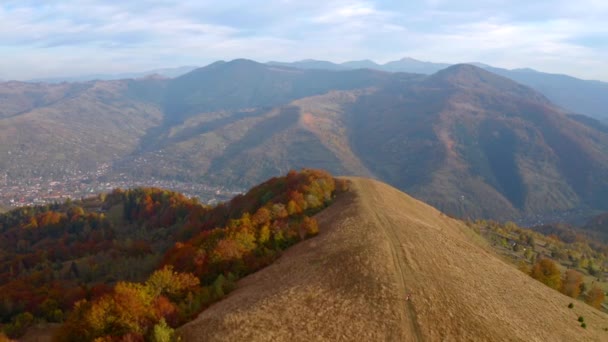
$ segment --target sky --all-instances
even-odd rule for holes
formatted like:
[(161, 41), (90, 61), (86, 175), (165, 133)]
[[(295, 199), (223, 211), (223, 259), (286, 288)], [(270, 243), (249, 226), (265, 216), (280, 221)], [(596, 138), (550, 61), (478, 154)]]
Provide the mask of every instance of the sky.
[(165, 0), (130, 1), (122, 0), (0, 0), (0, 79), (26, 79), (87, 74), (132, 72), (188, 65), (203, 66), (217, 60), (245, 58), (261, 61), (294, 61), (308, 58), (338, 62), (367, 59), (382, 63), (407, 57), (426, 61), (452, 63), (479, 62), (510, 69), (527, 67), (546, 72), (569, 74), (581, 78), (608, 81), (608, 0), (498, 0), (478, 1), (468, 0), (376, 1), (354, 0), (224, 0), (220, 1), (192, 0), (171, 1)]

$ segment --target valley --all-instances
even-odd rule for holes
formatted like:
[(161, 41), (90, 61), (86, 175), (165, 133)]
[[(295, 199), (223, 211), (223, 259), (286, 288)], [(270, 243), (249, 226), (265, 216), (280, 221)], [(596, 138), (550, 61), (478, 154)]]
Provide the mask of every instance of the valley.
[(219, 186), (213, 186), (202, 183), (182, 182), (175, 180), (169, 180), (150, 178), (134, 178), (119, 174), (113, 178), (103, 175), (103, 169), (97, 172), (56, 179), (49, 179), (40, 177), (34, 178), (17, 179), (9, 183), (6, 176), (4, 182), (0, 187), (0, 207), (7, 208), (16, 208), (27, 206), (44, 205), (63, 202), (69, 199), (79, 199), (112, 191), (117, 188), (157, 187), (179, 192), (189, 197), (194, 197), (207, 204), (214, 204), (225, 201), (240, 193), (239, 189), (229, 189)]

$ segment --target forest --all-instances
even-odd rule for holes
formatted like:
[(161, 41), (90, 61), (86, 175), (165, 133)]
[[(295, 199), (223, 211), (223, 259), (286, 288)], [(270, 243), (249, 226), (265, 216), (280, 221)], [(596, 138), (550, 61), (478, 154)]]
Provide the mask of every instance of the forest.
[(210, 208), (178, 193), (155, 188), (117, 189), (110, 193), (86, 199), (45, 206), (20, 208), (0, 215), (0, 324), (5, 336), (18, 338), (30, 327), (41, 322), (54, 322), (62, 324), (54, 337), (56, 341), (122, 341), (165, 340), (173, 335), (173, 330), (234, 289), (236, 280), (273, 262), (283, 250), (303, 239), (316, 235), (318, 227), (313, 215), (329, 205), (337, 193), (347, 189), (348, 182), (334, 179), (327, 172), (305, 169), (299, 172), (291, 171), (285, 176), (273, 178), (228, 202)]

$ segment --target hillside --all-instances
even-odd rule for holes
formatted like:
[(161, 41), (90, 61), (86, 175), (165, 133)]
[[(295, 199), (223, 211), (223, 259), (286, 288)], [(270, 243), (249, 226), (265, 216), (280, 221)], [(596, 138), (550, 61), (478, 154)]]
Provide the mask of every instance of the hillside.
[[(291, 248), (273, 265), (240, 281), (237, 289), (225, 299), (206, 310), (195, 320), (180, 329), (186, 340), (230, 341), (239, 340), (259, 341), (358, 340), (372, 341), (385, 340), (419, 341), (424, 340), (561, 341), (601, 341), (607, 338), (608, 316), (590, 307), (580, 304), (571, 309), (567, 307), (571, 299), (530, 278), (498, 258), (484, 246), (479, 237), (460, 222), (449, 218), (438, 211), (384, 184), (370, 180), (351, 178), (350, 192), (339, 197), (333, 205), (317, 216), (320, 226), (320, 235)], [(585, 318), (588, 328), (582, 329), (577, 321), (579, 315)], [(409, 292), (412, 296), (408, 302), (405, 297)]]
[(0, 106), (0, 169), (9, 175), (11, 181), (23, 180), (38, 177), (57, 180), (66, 177), (73, 177), (98, 170), (104, 164), (111, 164), (114, 160), (131, 153), (147, 130), (159, 124), (162, 119), (162, 113), (153, 99), (153, 94), (163, 87), (162, 81), (149, 80), (147, 85), (134, 81), (95, 82), (70, 84), (34, 84), (15, 82), (0, 84), (0, 93), (3, 98), (8, 98)]
[(377, 85), (389, 78), (388, 74), (377, 71), (367, 70), (332, 71), (322, 70), (303, 70), (279, 66), (273, 67), (242, 58), (228, 62), (217, 62), (203, 68), (198, 69), (172, 80), (168, 88), (165, 104), (166, 122), (181, 122), (191, 115), (222, 110), (229, 110), (265, 107), (273, 107), (286, 104), (296, 99), (325, 93), (331, 90), (356, 89)]
[[(351, 70), (345, 71), (305, 70), (260, 64), (249, 60), (240, 59), (228, 62), (220, 62), (198, 69), (168, 82), (165, 89), (159, 94), (143, 98), (160, 100), (160, 105), (154, 104), (162, 113), (162, 120), (146, 130), (145, 135), (138, 135), (138, 142), (129, 153), (120, 155), (112, 161), (114, 174), (123, 173), (136, 179), (150, 177), (196, 181), (211, 181), (221, 186), (249, 187), (273, 175), (304, 167), (315, 167), (327, 169), (339, 173), (355, 173), (365, 175), (356, 169), (349, 169), (349, 165), (341, 165), (341, 155), (337, 155), (327, 143), (319, 142), (317, 136), (299, 126), (301, 110), (295, 102), (301, 99), (313, 98), (336, 92), (359, 92), (363, 89), (378, 87), (394, 78), (392, 74), (370, 70)], [(143, 80), (134, 83), (142, 86), (147, 85), (149, 81)], [(399, 79), (416, 77), (400, 75)], [(341, 104), (328, 104), (337, 109)]]
[(579, 79), (571, 76), (558, 74), (544, 73), (529, 69), (521, 69), (509, 70), (500, 68), (486, 67), (488, 71), (507, 77), (515, 81), (528, 86), (542, 93), (546, 96), (553, 102), (569, 111), (579, 114), (587, 115), (604, 121), (608, 120), (608, 112), (606, 109), (608, 105), (608, 83), (599, 81)]
[(360, 98), (353, 107), (353, 131), (351, 137), (353, 149), (376, 176), (436, 206), (445, 212), (461, 216), (490, 217), (505, 219), (577, 208), (594, 208), (603, 206), (601, 197), (608, 193), (605, 181), (608, 170), (606, 150), (608, 135), (601, 131), (572, 120), (541, 95), (524, 86), (470, 65), (457, 65), (441, 71), (418, 82), (389, 87)]

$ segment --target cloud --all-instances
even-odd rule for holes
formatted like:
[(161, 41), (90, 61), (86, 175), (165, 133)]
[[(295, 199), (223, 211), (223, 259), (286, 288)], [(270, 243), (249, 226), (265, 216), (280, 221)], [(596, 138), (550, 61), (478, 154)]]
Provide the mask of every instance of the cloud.
[(248, 0), (201, 1), (189, 0), (178, 1), (158, 0), (136, 1), (68, 0), (48, 2), (32, 0), (10, 0), (0, 3), (0, 78), (24, 79), (50, 76), (89, 73), (138, 71), (144, 69), (183, 65), (204, 65), (218, 59), (247, 58), (259, 60), (295, 60), (309, 58), (343, 61), (369, 58), (382, 62), (407, 56), (433, 61), (456, 62), (478, 61), (502, 67), (531, 67), (545, 71), (567, 73), (582, 77), (608, 80), (608, 69), (604, 63), (608, 48), (605, 38), (608, 34), (608, 2), (601, 0), (564, 1), (492, 0), (484, 1), (462, 0), (457, 2), (444, 0), (409, 1), (369, 0), (271, 0), (256, 2)]

